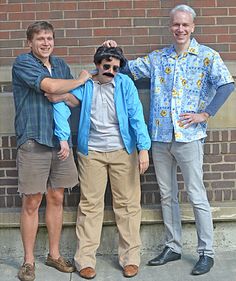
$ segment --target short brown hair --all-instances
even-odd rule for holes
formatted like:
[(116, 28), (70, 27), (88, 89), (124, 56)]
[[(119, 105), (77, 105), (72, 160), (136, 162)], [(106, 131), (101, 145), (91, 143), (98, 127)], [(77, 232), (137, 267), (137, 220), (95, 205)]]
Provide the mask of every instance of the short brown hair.
[(28, 26), (26, 33), (27, 39), (29, 41), (31, 41), (33, 38), (34, 34), (36, 34), (40, 32), (41, 30), (45, 30), (50, 31), (53, 33), (53, 38), (55, 38), (55, 33), (53, 25), (46, 21), (37, 21)]

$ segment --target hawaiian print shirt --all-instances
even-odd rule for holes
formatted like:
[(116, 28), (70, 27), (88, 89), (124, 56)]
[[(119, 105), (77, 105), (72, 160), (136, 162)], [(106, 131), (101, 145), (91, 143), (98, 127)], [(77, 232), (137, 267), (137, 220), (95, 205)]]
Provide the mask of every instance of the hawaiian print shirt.
[(129, 69), (134, 77), (134, 79), (138, 79), (147, 77), (151, 79), (150, 100), (150, 107), (149, 128), (152, 141), (171, 142), (173, 138), (173, 132), (176, 141), (181, 142), (190, 142), (196, 140), (205, 138), (207, 126), (206, 122), (195, 124), (186, 129), (178, 122), (180, 114), (188, 112), (193, 113), (197, 113), (204, 112), (204, 110), (214, 97), (217, 88), (223, 85), (234, 81), (223, 61), (218, 53), (207, 46), (201, 45), (194, 39), (191, 39), (190, 46), (186, 52), (178, 56), (173, 45), (161, 50), (156, 50), (144, 57), (129, 61)]

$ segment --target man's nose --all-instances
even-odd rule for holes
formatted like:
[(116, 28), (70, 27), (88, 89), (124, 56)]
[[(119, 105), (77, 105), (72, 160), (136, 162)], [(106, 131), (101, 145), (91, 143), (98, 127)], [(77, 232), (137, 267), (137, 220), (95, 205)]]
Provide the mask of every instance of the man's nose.
[(184, 29), (183, 25), (179, 25), (179, 31), (183, 31)]

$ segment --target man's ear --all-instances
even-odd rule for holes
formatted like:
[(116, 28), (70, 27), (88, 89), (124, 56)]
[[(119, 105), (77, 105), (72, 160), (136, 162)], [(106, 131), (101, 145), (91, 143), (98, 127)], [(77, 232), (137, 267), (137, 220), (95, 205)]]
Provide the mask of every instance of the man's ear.
[(29, 40), (27, 40), (27, 44), (31, 49), (32, 45), (32, 42)]

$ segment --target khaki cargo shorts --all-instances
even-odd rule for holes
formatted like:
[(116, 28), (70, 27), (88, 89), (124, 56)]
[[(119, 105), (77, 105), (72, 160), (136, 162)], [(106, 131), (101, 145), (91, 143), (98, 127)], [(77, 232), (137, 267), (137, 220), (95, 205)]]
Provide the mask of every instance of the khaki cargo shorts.
[(47, 193), (47, 189), (50, 188), (56, 189), (59, 188), (71, 188), (78, 184), (78, 174), (76, 164), (75, 165), (72, 149), (71, 150), (69, 156), (66, 160), (60, 160), (57, 155), (58, 149), (47, 147), (49, 146), (42, 145), (33, 140), (28, 140), (18, 148), (17, 155), (18, 177), (18, 192), (21, 194), (35, 194), (40, 193), (42, 194)]

